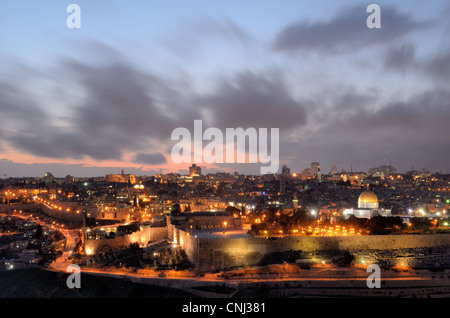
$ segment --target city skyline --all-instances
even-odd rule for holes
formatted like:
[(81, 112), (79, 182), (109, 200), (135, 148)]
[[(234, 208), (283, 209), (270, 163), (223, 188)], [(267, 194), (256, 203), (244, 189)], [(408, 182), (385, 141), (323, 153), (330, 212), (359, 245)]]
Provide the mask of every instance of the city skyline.
[[(15, 169), (10, 167), (15, 165), (20, 173), (16, 175), (9, 175), (5, 173), (0, 173), (0, 179), (15, 178), (41, 178), (50, 172), (55, 178), (64, 178), (68, 176), (79, 178), (84, 178), (103, 177), (108, 174), (117, 175), (125, 173), (141, 177), (158, 175), (177, 174), (186, 176), (191, 175), (191, 169), (199, 169), (202, 175), (221, 173), (227, 173), (231, 175), (237, 172), (238, 174), (252, 176), (258, 175), (263, 176), (257, 169), (254, 173), (243, 173), (238, 170), (224, 170), (199, 166), (195, 167), (196, 163), (190, 166), (186, 165), (179, 169), (174, 171), (152, 170), (143, 170), (142, 167), (138, 168), (110, 167), (89, 167), (80, 165), (52, 164), (18, 164), (4, 159), (0, 159), (0, 167), (4, 164), (8, 167), (3, 171), (9, 171), (14, 173)], [(285, 168), (286, 167), (290, 175), (302, 177), (302, 173), (307, 173), (309, 178), (317, 178), (317, 172), (313, 166), (314, 164), (318, 164), (320, 174), (324, 176), (331, 175), (347, 175), (364, 173), (368, 175), (373, 175), (377, 171), (386, 170), (385, 175), (394, 174), (404, 175), (413, 172), (419, 174), (425, 172), (432, 174), (436, 173), (447, 174), (446, 172), (429, 170), (425, 168), (417, 169), (414, 167), (407, 171), (399, 171), (390, 163), (385, 162), (378, 166), (365, 169), (358, 169), (351, 164), (348, 170), (341, 167), (337, 167), (335, 163), (324, 169), (319, 162), (311, 162), (310, 165), (297, 170), (291, 168), (285, 165), (281, 166), (277, 174), (282, 175)], [(30, 171), (42, 171), (41, 175), (34, 174)], [(89, 170), (89, 174), (82, 174)]]
[[(81, 9), (81, 29), (68, 29), (66, 23), (68, 2), (44, 1), (23, 6), (12, 2), (0, 4), (2, 34), (0, 92), (0, 174), (10, 177), (41, 176), (48, 171), (62, 177), (68, 174), (83, 177), (97, 176), (125, 171), (139, 175), (187, 171), (189, 164), (175, 164), (170, 161), (171, 131), (178, 127), (192, 128), (194, 120), (203, 120), (206, 127), (280, 128), (280, 169), (284, 165), (299, 173), (317, 160), (326, 174), (334, 163), (339, 169), (360, 171), (390, 163), (403, 173), (412, 169), (448, 172), (450, 100), (448, 85), (450, 65), (448, 3), (439, 0), (430, 4), (417, 1), (377, 1), (381, 9), (382, 29), (372, 30), (366, 27), (366, 3), (320, 1), (313, 3), (286, 0), (282, 3), (233, 1), (213, 4), (198, 0), (187, 4), (177, 1), (162, 3), (139, 1), (127, 6), (123, 1), (112, 1), (107, 6), (86, 1), (77, 1)], [(259, 174), (259, 164), (203, 164), (203, 170)]]

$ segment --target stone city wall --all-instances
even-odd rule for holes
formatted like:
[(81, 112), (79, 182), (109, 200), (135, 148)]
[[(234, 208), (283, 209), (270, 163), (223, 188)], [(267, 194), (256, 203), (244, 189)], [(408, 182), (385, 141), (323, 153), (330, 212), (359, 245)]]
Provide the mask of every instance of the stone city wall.
[(32, 212), (36, 207), (37, 206), (33, 203), (29, 203), (31, 204), (11, 204), (13, 205), (5, 204), (0, 204), (0, 213), (5, 213), (15, 211), (13, 210), (19, 211)]
[(99, 247), (106, 246), (112, 248), (117, 248), (127, 246), (131, 243), (135, 243), (144, 244), (150, 241), (156, 241), (162, 239), (167, 238), (167, 227), (146, 227), (139, 231), (121, 236), (119, 236), (113, 239), (100, 239), (86, 240), (85, 245), (85, 249), (90, 253), (95, 252)]
[(265, 238), (248, 237), (246, 238), (229, 238), (225, 239), (211, 238), (198, 238), (181, 230), (177, 230), (177, 237), (179, 242), (185, 250), (191, 263), (203, 269), (221, 269), (235, 266), (256, 265), (261, 261), (265, 254), (277, 252), (284, 252), (292, 250), (299, 250), (304, 252), (319, 251), (328, 251), (332, 250), (341, 251), (382, 250), (389, 250), (445, 246), (450, 246), (450, 234), (397, 235), (347, 236), (349, 237), (311, 237), (307, 236), (297, 237), (286, 237), (269, 240)]
[(83, 222), (83, 213), (79, 212), (78, 213), (74, 210), (66, 211), (67, 208), (71, 209), (76, 208), (74, 209), (78, 208), (78, 204), (74, 202), (61, 202), (57, 203), (63, 208), (61, 210), (50, 207), (42, 202), (36, 205), (46, 214), (52, 217), (68, 221), (81, 222)]
[(67, 208), (72, 209), (78, 207), (78, 204), (73, 202), (60, 202), (58, 203), (61, 207), (61, 210), (53, 208), (45, 204), (41, 203), (19, 204), (8, 205), (4, 204), (0, 204), (0, 213), (10, 212), (15, 210), (20, 211), (31, 212), (35, 209), (39, 209), (46, 214), (52, 217), (68, 221), (83, 222), (83, 214), (75, 211), (66, 211)]

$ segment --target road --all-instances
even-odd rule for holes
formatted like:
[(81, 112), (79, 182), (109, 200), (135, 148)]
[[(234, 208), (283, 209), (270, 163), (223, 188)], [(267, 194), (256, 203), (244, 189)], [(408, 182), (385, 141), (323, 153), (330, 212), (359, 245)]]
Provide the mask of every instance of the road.
[[(49, 265), (52, 268), (61, 271), (66, 271), (68, 265), (70, 265), (66, 260), (73, 252), (74, 247), (75, 249), (77, 234), (78, 230), (72, 230), (57, 228), (65, 237), (66, 238), (66, 242), (64, 250), (62, 255), (59, 257)], [(53, 224), (52, 227), (54, 227)]]

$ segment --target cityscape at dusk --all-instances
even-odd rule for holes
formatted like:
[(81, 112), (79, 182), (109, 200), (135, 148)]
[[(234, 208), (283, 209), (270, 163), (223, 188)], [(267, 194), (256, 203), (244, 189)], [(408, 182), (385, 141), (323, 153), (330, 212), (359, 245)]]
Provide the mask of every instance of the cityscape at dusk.
[(216, 1), (197, 0), (183, 1), (65, 1), (45, 0), (41, 1), (3, 1), (0, 5), (0, 39), (0, 176), (0, 298), (138, 298), (179, 299), (169, 308), (175, 313), (260, 313), (275, 313), (281, 305), (270, 299), (329, 298), (450, 298), (450, 86), (450, 4), (445, 0), (426, 2), (415, 0), (365, 2), (348, 0)]

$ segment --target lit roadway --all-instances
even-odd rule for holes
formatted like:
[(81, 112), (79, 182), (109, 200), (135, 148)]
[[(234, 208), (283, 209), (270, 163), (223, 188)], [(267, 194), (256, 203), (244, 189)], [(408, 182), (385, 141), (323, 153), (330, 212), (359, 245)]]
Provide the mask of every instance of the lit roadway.
[[(65, 236), (66, 240), (66, 242), (64, 250), (62, 255), (50, 264), (50, 268), (62, 271), (66, 271), (68, 265), (71, 265), (65, 261), (73, 252), (74, 247), (75, 249), (77, 234), (78, 230), (70, 230), (59, 228), (57, 229)], [(52, 224), (52, 228), (54, 227)]]
[(13, 215), (14, 217), (18, 217), (25, 220), (31, 220), (31, 221), (51, 229), (56, 229), (60, 231), (64, 235), (66, 239), (65, 247), (62, 255), (49, 265), (51, 268), (57, 270), (65, 272), (67, 267), (69, 264), (65, 262), (66, 258), (70, 256), (73, 252), (74, 247), (75, 248), (78, 229), (72, 230), (65, 229), (61, 227), (46, 223), (39, 219), (39, 217), (33, 216), (32, 213), (18, 213)]

